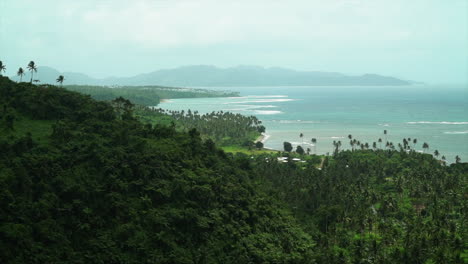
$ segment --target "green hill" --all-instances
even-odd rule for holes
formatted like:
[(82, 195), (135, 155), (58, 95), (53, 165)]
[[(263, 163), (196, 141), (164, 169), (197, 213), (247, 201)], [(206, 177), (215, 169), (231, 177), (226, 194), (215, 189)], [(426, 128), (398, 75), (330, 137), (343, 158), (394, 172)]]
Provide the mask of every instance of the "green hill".
[(311, 254), (313, 243), (310, 237), (302, 232), (288, 211), (277, 202), (260, 191), (248, 165), (241, 160), (234, 160), (216, 148), (211, 141), (202, 141), (197, 132), (178, 133), (172, 127), (143, 125), (132, 117), (129, 108), (117, 113), (108, 103), (95, 101), (89, 97), (52, 86), (38, 86), (14, 83), (6, 78), (0, 78), (0, 98), (2, 129), (0, 140), (0, 250), (0, 263), (174, 263), (297, 262), (305, 261)]
[[(418, 153), (412, 150), (370, 149), (339, 151), (339, 145), (333, 155), (325, 157), (317, 169), (317, 156), (306, 157), (297, 153), (262, 153), (252, 156), (225, 153), (210, 139), (202, 138), (197, 130), (176, 130), (176, 124), (161, 124), (151, 119), (146, 124), (138, 120), (132, 102), (122, 98), (107, 102), (97, 101), (88, 96), (53, 86), (16, 83), (0, 76), (0, 263), (468, 263), (467, 200), (468, 163), (446, 165), (429, 154)], [(197, 114), (173, 113), (171, 117), (187, 127), (196, 127)], [(221, 114), (214, 115), (238, 120), (236, 116)], [(301, 157), (307, 162), (293, 161), (292, 157)], [(279, 156), (289, 156), (289, 160), (277, 161)]]

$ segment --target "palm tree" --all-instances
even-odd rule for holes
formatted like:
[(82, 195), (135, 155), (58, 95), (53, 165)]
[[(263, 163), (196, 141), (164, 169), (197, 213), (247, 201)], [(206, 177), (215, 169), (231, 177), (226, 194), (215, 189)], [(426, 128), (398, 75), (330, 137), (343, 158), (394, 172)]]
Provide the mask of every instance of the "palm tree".
[(380, 137), (378, 140), (380, 147), (381, 149), (382, 147), (382, 140)]
[(37, 68), (34, 61), (30, 61), (27, 67), (30, 72), (31, 70), (31, 81), (30, 81), (32, 84), (33, 80), (33, 76), (34, 72), (37, 72)]
[(4, 62), (0, 61), (0, 76), (3, 74), (1, 74), (3, 70), (4, 73), (6, 69), (6, 65), (2, 63)]
[(303, 137), (304, 137), (303, 133), (300, 133), (299, 137), (302, 139), (302, 144), (304, 144)]
[(387, 140), (387, 135), (386, 137), (387, 133), (387, 130), (384, 130), (385, 140), (386, 142)]
[(60, 75), (56, 80), (57, 82), (61, 84), (62, 87), (63, 85), (63, 81), (65, 80), (63, 75)]
[(424, 152), (425, 154), (425, 150), (429, 148), (429, 145), (425, 142), (424, 141), (422, 148), (423, 146)]
[(414, 150), (416, 143), (417, 145), (417, 140), (415, 137), (413, 140), (413, 148)]
[(311, 141), (313, 143), (314, 147), (314, 154), (316, 154), (316, 147), (317, 139), (316, 138), (312, 138)]
[(22, 82), (22, 78), (24, 74), (25, 75), (24, 71), (22, 67), (21, 66), (18, 70), (17, 75), (20, 76), (20, 82)]
[(444, 155), (440, 158), (445, 162), (446, 158)]
[(435, 149), (434, 154), (437, 158), (439, 156), (439, 152), (440, 151), (436, 150)]
[(457, 155), (455, 158), (456, 163), (460, 163), (461, 160), (459, 156)]

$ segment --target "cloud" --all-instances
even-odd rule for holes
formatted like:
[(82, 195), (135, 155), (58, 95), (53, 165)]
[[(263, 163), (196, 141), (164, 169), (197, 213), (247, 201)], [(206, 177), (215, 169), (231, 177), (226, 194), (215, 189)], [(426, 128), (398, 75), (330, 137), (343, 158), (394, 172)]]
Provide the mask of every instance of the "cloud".
[[(79, 71), (96, 71), (104, 76), (107, 72), (118, 75), (127, 70), (117, 67), (109, 68), (116, 60), (128, 62), (136, 73), (148, 67), (155, 67), (153, 58), (157, 58), (159, 67), (172, 67), (180, 65), (209, 63), (224, 66), (240, 64), (254, 64), (289, 67), (302, 69), (340, 71), (351, 73), (373, 72), (420, 80), (444, 69), (449, 78), (465, 79), (468, 53), (464, 47), (468, 44), (467, 15), (468, 2), (464, 0), (445, 1), (441, 0), (326, 0), (168, 0), (42, 0), (0, 0), (0, 48), (3, 60), (23, 62), (34, 58), (49, 65)], [(138, 69), (133, 64), (142, 65)]]

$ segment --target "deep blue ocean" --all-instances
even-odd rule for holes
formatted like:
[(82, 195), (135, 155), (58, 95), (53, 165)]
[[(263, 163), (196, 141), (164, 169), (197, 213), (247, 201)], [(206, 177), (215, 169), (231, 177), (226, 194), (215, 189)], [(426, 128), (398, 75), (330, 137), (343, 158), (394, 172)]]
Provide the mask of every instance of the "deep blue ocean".
[[(257, 116), (267, 128), (265, 146), (274, 149), (282, 149), (284, 141), (289, 141), (295, 145), (300, 144), (320, 154), (332, 152), (333, 148), (332, 142), (340, 140), (344, 148), (350, 148), (348, 134), (363, 142), (367, 142), (371, 145), (379, 139), (391, 141), (396, 145), (404, 138), (417, 139), (416, 149), (422, 151), (422, 144), (426, 141), (429, 145), (429, 152), (433, 153), (436, 149), (450, 161), (454, 161), (455, 155), (459, 155), (464, 162), (468, 161), (468, 86), (452, 85), (416, 85), (399, 87), (252, 87), (210, 88), (208, 89), (239, 91), (242, 97), (222, 98), (174, 99), (159, 105), (162, 109), (178, 110), (197, 110), (202, 113), (222, 110)], [(311, 138), (317, 138), (317, 144), (314, 148), (311, 142)], [(304, 134), (303, 139), (299, 137), (300, 133)], [(382, 132), (387, 129), (387, 136)]]

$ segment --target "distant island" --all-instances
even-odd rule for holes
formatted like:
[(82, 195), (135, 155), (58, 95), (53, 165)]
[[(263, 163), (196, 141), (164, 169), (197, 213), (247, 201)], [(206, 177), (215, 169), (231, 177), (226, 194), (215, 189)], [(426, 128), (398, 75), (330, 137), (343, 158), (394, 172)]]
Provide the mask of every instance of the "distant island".
[[(367, 74), (356, 76), (352, 76), (334, 72), (304, 71), (299, 71), (277, 67), (271, 68), (267, 68), (255, 66), (241, 66), (229, 68), (219, 68), (214, 66), (198, 65), (196, 66), (187, 66), (171, 69), (165, 69), (137, 75), (132, 77), (112, 77), (100, 79), (94, 78), (82, 73), (66, 72), (62, 72), (50, 67), (38, 67), (38, 77), (42, 83), (55, 83), (57, 76), (62, 75), (66, 77), (67, 84), (84, 85), (129, 85), (133, 86), (150, 85), (178, 86), (191, 87), (214, 87), (245, 86), (351, 86), (355, 85), (364, 86), (398, 86), (415, 84), (416, 82), (385, 76), (374, 74)], [(19, 78), (15, 76), (11, 79), (15, 80)]]

